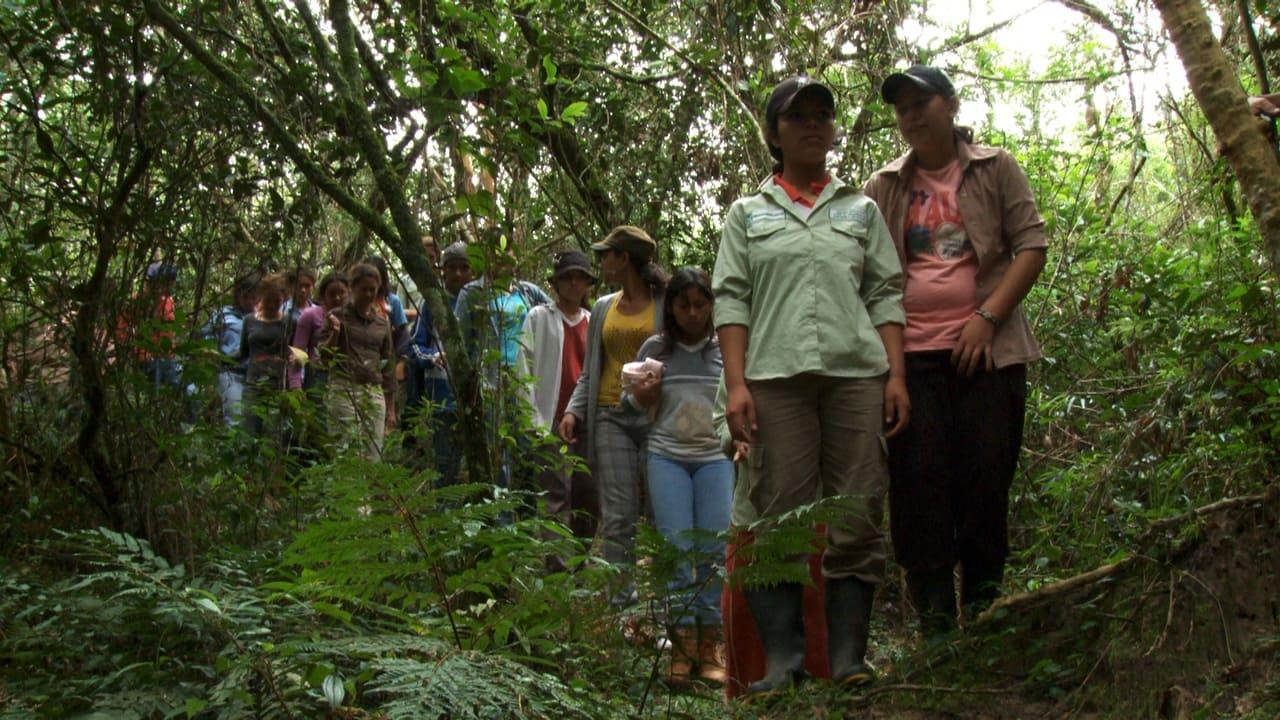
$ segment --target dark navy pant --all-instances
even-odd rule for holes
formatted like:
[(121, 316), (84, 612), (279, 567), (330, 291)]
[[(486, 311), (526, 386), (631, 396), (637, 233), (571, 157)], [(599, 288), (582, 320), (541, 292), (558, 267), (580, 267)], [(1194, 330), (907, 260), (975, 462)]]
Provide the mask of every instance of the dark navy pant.
[(897, 563), (908, 571), (924, 572), (950, 569), (960, 562), (966, 571), (999, 578), (1008, 552), (1008, 497), (1021, 447), (1025, 415), (1026, 368), (1020, 364), (988, 371), (982, 368), (966, 379), (949, 362), (950, 351), (910, 353), (906, 354), (907, 382), (912, 409), (909, 427), (890, 443), (890, 513), (891, 531)]

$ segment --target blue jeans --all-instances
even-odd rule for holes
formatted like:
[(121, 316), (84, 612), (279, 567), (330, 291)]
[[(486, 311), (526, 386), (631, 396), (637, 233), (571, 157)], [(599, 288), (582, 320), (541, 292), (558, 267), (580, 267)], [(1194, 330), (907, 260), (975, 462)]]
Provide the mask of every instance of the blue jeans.
[(432, 440), (434, 467), (439, 474), (438, 483), (440, 487), (458, 484), (464, 455), (458, 445), (458, 431), (459, 421), (456, 411), (444, 410), (433, 413)]
[(726, 531), (729, 525), (735, 474), (734, 467), (728, 459), (718, 459), (708, 462), (690, 462), (677, 460), (650, 453), (647, 460), (647, 480), (655, 524), (664, 537), (678, 548), (689, 561), (680, 563), (670, 585), (672, 592), (672, 621), (678, 624), (691, 624), (697, 621), (707, 625), (721, 625), (720, 603), (721, 583), (717, 567), (725, 561), (725, 542), (713, 535)]
[(229, 370), (220, 370), (217, 376), (217, 390), (221, 400), (223, 422), (228, 428), (239, 424), (242, 410), (242, 399), (244, 388), (244, 376)]

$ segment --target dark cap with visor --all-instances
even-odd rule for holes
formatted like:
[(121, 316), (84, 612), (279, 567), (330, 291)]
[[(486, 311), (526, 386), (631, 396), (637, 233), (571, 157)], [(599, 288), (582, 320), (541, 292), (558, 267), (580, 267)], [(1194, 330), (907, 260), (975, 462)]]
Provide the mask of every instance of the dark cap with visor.
[(886, 78), (881, 87), (881, 97), (887, 104), (894, 104), (901, 89), (909, 85), (913, 85), (930, 96), (939, 95), (946, 99), (955, 96), (956, 92), (952, 82), (942, 70), (932, 66), (916, 64), (902, 72), (895, 73)]
[[(777, 132), (778, 118), (789, 109), (797, 97), (804, 93), (813, 93), (827, 106), (834, 110), (835, 100), (832, 91), (821, 83), (807, 76), (795, 76), (782, 81), (772, 91), (767, 102), (765, 117), (767, 131)], [(766, 143), (774, 160), (781, 160), (780, 151), (770, 143)]]
[(577, 250), (568, 250), (556, 254), (553, 275), (549, 278), (551, 282), (559, 279), (574, 271), (578, 271), (584, 274), (593, 285), (598, 280), (592, 272), (591, 259), (584, 253)]
[(458, 241), (446, 247), (442, 252), (440, 261), (442, 266), (454, 261), (461, 261), (469, 263), (468, 249), (466, 243), (462, 241)]
[(814, 93), (828, 106), (834, 109), (835, 105), (834, 95), (826, 86), (811, 78), (803, 76), (795, 76), (782, 81), (774, 88), (769, 97), (766, 107), (766, 125), (770, 128), (776, 127), (777, 119), (780, 115), (788, 110), (796, 98), (803, 93)]

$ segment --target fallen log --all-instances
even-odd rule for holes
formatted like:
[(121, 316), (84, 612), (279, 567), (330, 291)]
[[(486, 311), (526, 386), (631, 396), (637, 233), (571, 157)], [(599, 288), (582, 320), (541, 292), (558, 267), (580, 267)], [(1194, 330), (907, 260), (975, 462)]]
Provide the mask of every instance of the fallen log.
[[(1105, 714), (1109, 717), (1179, 717), (1209, 713), (1230, 715), (1234, 707), (1270, 706), (1274, 701), (1274, 668), (1280, 647), (1280, 510), (1280, 483), (1258, 493), (1225, 499), (1153, 523), (1134, 539), (1132, 555), (1030, 591), (1001, 598), (948, 644), (928, 647), (902, 680), (923, 687), (960, 687), (1015, 690), (1001, 702), (1010, 707), (1021, 703), (1042, 708), (1031, 714), (1016, 710), (991, 717), (1069, 717)], [(1172, 705), (1182, 709), (1169, 715)]]
[(1197, 534), (1170, 545), (1169, 538), (1159, 537), (1172, 531), (1180, 531), (1199, 526), (1205, 518), (1230, 511), (1276, 504), (1280, 497), (1280, 485), (1273, 485), (1265, 491), (1249, 495), (1223, 499), (1177, 516), (1156, 521), (1142, 535), (1136, 543), (1138, 547), (1165, 547), (1164, 551), (1152, 554), (1135, 555), (1026, 592), (1000, 598), (971, 624), (973, 628), (980, 629), (1008, 613), (1039, 606), (1130, 570), (1138, 563), (1166, 563), (1186, 553), (1198, 540)]

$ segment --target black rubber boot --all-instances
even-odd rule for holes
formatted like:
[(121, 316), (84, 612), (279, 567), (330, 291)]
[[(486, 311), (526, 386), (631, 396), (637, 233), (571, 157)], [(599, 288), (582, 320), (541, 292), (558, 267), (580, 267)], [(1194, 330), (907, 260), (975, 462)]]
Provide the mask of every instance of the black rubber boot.
[(839, 686), (854, 687), (872, 682), (875, 678), (874, 670), (865, 659), (870, 629), (870, 619), (875, 586), (855, 578), (827, 579), (825, 598), (828, 633), (828, 653), (832, 681)]
[(1003, 565), (995, 567), (984, 567), (971, 563), (962, 564), (960, 600), (966, 622), (971, 622), (990, 606), (999, 595), (1003, 574)]
[(747, 688), (746, 694), (754, 699), (760, 699), (787, 690), (807, 677), (803, 669), (805, 653), (805, 640), (803, 620), (803, 586), (797, 583), (782, 583), (771, 587), (747, 589), (745, 595), (766, 654), (766, 668), (764, 677)]
[(907, 584), (912, 603), (918, 614), (922, 636), (926, 642), (935, 642), (943, 638), (955, 628), (957, 623), (957, 610), (953, 571), (948, 569), (931, 571), (907, 571)]

